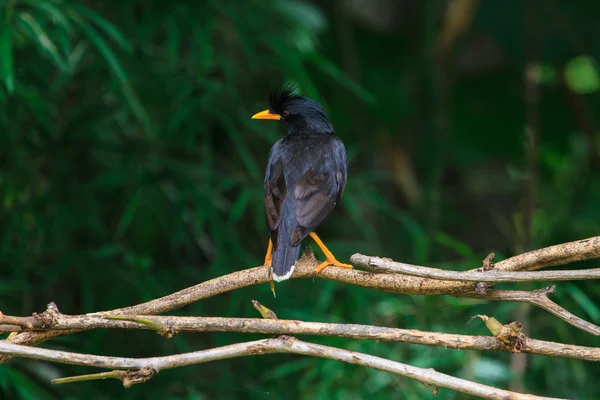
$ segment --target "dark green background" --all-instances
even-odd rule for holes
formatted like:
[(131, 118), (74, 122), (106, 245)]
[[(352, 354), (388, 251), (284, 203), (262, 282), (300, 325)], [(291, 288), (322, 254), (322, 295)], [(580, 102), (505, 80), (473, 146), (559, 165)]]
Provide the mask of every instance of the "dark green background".
[[(343, 201), (318, 232), (342, 262), (355, 252), (391, 257), (396, 260), (449, 269), (476, 268), (488, 252), (495, 251), (499, 260), (525, 250), (590, 237), (600, 233), (600, 149), (597, 59), (600, 54), (600, 1), (478, 1), (471, 21), (451, 12), (460, 1), (326, 1), (0, 0), (0, 310), (13, 316), (40, 312), (53, 300), (63, 313), (78, 314), (126, 306), (159, 297), (207, 279), (262, 264), (268, 238), (263, 216), (262, 179), (270, 147), (286, 131), (278, 122), (250, 120), (251, 115), (266, 108), (269, 90), (295, 80), (302, 93), (323, 103), (349, 152), (349, 179)], [(150, 382), (125, 390), (117, 380), (51, 386), (51, 378), (99, 371), (94, 369), (16, 359), (0, 367), (0, 394), (12, 399), (240, 399), (418, 399), (431, 397), (431, 389), (411, 380), (357, 366), (291, 355), (268, 355), (163, 371)], [(475, 314), (493, 315), (504, 322), (520, 318), (533, 338), (598, 347), (600, 339), (578, 330), (542, 310), (513, 304), (452, 298), (393, 295), (317, 279), (314, 283), (307, 279), (280, 283), (274, 301), (267, 285), (246, 288), (195, 303), (173, 314), (257, 318), (251, 298), (273, 309), (280, 318), (368, 324), (475, 335), (488, 334), (482, 322), (466, 323)], [(524, 376), (511, 367), (511, 355), (333, 338), (304, 339), (385, 357), (491, 385), (550, 396), (583, 399), (600, 399), (598, 364), (530, 355)], [(181, 334), (168, 341), (152, 332), (98, 331), (62, 337), (43, 345), (53, 348), (102, 355), (150, 357), (204, 349), (265, 336), (237, 334)], [(560, 283), (553, 299), (579, 316), (600, 324), (600, 287), (596, 281)], [(529, 59), (539, 102), (527, 103), (524, 77)], [(540, 137), (529, 152), (538, 158), (527, 167), (526, 125)], [(455, 41), (446, 26), (446, 17), (465, 30)], [(442, 388), (437, 399), (468, 399)], [(497, 286), (532, 290), (545, 283)], [(522, 199), (532, 192), (533, 208)], [(592, 261), (565, 268), (596, 266)]]

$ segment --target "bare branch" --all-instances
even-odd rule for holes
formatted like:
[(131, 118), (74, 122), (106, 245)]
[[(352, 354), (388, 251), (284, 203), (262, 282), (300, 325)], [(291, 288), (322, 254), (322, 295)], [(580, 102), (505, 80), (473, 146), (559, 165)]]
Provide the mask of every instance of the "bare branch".
[[(236, 332), (257, 334), (331, 336), (355, 339), (360, 339), (407, 343), (461, 350), (510, 351), (505, 344), (491, 336), (475, 336), (443, 333), (353, 324), (339, 324), (285, 320), (244, 318), (200, 317), (158, 316), (118, 316), (118, 318), (101, 315), (68, 316), (62, 314), (56, 317), (55, 324), (49, 329), (58, 330), (119, 329), (140, 329), (156, 331), (163, 336), (170, 337), (179, 332)], [(527, 353), (600, 362), (600, 348), (587, 347), (536, 340), (527, 337), (527, 342), (521, 351)], [(10, 332), (21, 327), (0, 325), (0, 332)], [(4, 322), (0, 318), (0, 324)]]
[(494, 267), (506, 271), (523, 270), (535, 270), (551, 266), (564, 265), (574, 262), (600, 258), (600, 235), (586, 239), (565, 243), (527, 252), (496, 263)]
[[(210, 280), (155, 300), (129, 307), (103, 312), (107, 315), (154, 315), (177, 309), (199, 300), (244, 287), (269, 282), (268, 267), (261, 266), (239, 271)], [(317, 275), (322, 278), (393, 293), (419, 295), (438, 295), (447, 294), (454, 295), (473, 293), (473, 283), (446, 281), (395, 274), (375, 274), (364, 271), (336, 268), (327, 268)], [(600, 236), (553, 246), (533, 251), (496, 263), (495, 269), (509, 271), (538, 269), (544, 267), (565, 264), (570, 262), (600, 257)], [(23, 332), (7, 340), (11, 343), (31, 345), (38, 344), (55, 337), (75, 332), (76, 331), (47, 331), (45, 332)], [(320, 262), (313, 257), (305, 254), (297, 261), (293, 278), (308, 278), (312, 276), (315, 267)], [(6, 362), (10, 357), (0, 356), (0, 363)]]
[(494, 268), (487, 271), (480, 269), (473, 271), (459, 271), (445, 270), (397, 262), (388, 259), (358, 254), (354, 254), (350, 260), (356, 265), (372, 269), (375, 272), (397, 273), (439, 280), (456, 281), (487, 282), (495, 283), (506, 282), (556, 281), (581, 280), (591, 280), (600, 278), (600, 268), (579, 270), (549, 271), (501, 271)]
[(522, 399), (526, 400), (555, 399), (506, 391), (437, 372), (432, 369), (424, 369), (365, 354), (332, 347), (304, 342), (289, 336), (280, 337), (230, 345), (212, 349), (170, 356), (147, 358), (125, 358), (100, 356), (74, 353), (17, 345), (0, 341), (0, 354), (5, 354), (68, 364), (115, 369), (148, 369), (155, 371), (238, 357), (276, 353), (285, 353), (298, 354), (329, 359), (368, 367), (415, 379), (425, 384), (437, 387), (442, 387), (484, 398), (493, 399)]

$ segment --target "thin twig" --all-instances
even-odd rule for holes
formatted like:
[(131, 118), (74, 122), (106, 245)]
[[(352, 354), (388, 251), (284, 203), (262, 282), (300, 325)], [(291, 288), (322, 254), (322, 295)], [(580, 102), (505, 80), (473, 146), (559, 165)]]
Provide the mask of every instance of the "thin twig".
[(541, 308), (549, 312), (570, 324), (580, 329), (596, 336), (600, 336), (600, 326), (593, 324), (578, 317), (571, 313), (548, 298), (548, 294), (552, 294), (556, 289), (555, 284), (544, 288), (532, 291), (493, 290), (487, 290), (484, 294), (475, 292), (461, 294), (460, 297), (464, 297), (500, 301), (512, 301), (532, 304)]
[(82, 354), (17, 345), (4, 342), (0, 342), (0, 353), (29, 358), (75, 365), (114, 369), (149, 369), (156, 371), (238, 357), (276, 353), (298, 354), (329, 359), (368, 367), (389, 372), (414, 379), (428, 385), (447, 388), (464, 393), (488, 399), (523, 399), (527, 400), (552, 399), (537, 396), (506, 391), (437, 372), (436, 370), (420, 368), (365, 354), (332, 347), (304, 342), (289, 336), (280, 337), (236, 344), (200, 351), (169, 356), (148, 358), (129, 358), (111, 357)]
[[(152, 330), (162, 333), (166, 326), (172, 334), (183, 332), (236, 332), (257, 334), (326, 336), (405, 343), (440, 347), (459, 350), (504, 351), (509, 350), (504, 343), (491, 336), (475, 336), (443, 333), (355, 324), (339, 324), (257, 318), (188, 317), (172, 316), (118, 316), (118, 321), (102, 315), (85, 315), (79, 316), (59, 315), (51, 329), (60, 330), (105, 329), (135, 329)], [(600, 362), (600, 348), (587, 347), (537, 340), (529, 338), (522, 351), (527, 353)], [(7, 332), (20, 328), (7, 325), (0, 325), (0, 332)], [(0, 324), (4, 322), (0, 318)]]
[(481, 270), (469, 271), (459, 271), (445, 270), (397, 262), (383, 258), (359, 254), (355, 254), (350, 258), (353, 264), (369, 268), (377, 272), (397, 273), (439, 280), (456, 281), (485, 282), (497, 283), (504, 282), (528, 282), (551, 281), (586, 280), (600, 279), (600, 268), (579, 270), (529, 271), (502, 271), (495, 268), (485, 271)]
[(74, 376), (54, 379), (53, 378), (52, 383), (57, 384), (63, 384), (70, 383), (93, 380), (110, 379), (110, 378), (119, 380), (123, 382), (123, 386), (127, 388), (131, 387), (134, 384), (144, 383), (156, 375), (158, 372), (150, 368), (143, 368), (138, 370), (115, 370), (107, 372)]

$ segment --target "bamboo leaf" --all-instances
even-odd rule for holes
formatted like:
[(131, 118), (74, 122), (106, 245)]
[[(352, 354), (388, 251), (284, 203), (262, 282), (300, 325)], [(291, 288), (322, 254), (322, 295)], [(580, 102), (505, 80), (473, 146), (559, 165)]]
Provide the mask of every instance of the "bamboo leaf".
[(12, 24), (6, 23), (0, 33), (0, 74), (5, 85), (9, 93), (13, 93), (15, 88), (15, 83), (13, 59), (12, 46)]
[(116, 55), (99, 33), (82, 18), (79, 14), (72, 12), (71, 16), (77, 23), (86, 35), (88, 39), (92, 42), (103, 57), (121, 84), (121, 89), (133, 112), (143, 126), (145, 131), (151, 135), (152, 131), (149, 117), (144, 107), (131, 85), (131, 83), (121, 63)]
[(25, 26), (24, 32), (31, 38), (54, 63), (62, 72), (69, 72), (70, 68), (54, 43), (38, 21), (28, 12), (22, 12), (18, 15), (17, 20), (22, 22)]
[(59, 7), (50, 1), (30, 0), (20, 0), (23, 4), (27, 4), (31, 7), (39, 10), (43, 14), (47, 15), (50, 20), (55, 24), (56, 24), (66, 31), (70, 33), (72, 32), (72, 28), (67, 14)]
[(132, 197), (129, 202), (125, 210), (122, 215), (120, 220), (117, 226), (116, 231), (119, 236), (122, 236), (131, 223), (134, 217), (139, 205), (140, 192), (136, 190), (136, 192)]
[(75, 11), (88, 19), (92, 22), (105, 33), (114, 41), (126, 52), (132, 52), (132, 47), (130, 43), (124, 35), (120, 31), (120, 30), (111, 23), (96, 13), (92, 10), (88, 8), (78, 4), (72, 4), (71, 8)]

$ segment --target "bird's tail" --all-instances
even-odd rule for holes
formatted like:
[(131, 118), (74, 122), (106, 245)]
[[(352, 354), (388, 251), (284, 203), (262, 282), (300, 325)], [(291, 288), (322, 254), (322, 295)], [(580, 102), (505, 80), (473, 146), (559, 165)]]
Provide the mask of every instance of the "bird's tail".
[(273, 279), (278, 282), (289, 279), (293, 272), (299, 255), (300, 245), (294, 246), (291, 245), (289, 235), (283, 236), (281, 230), (279, 232), (280, 237), (279, 237), (277, 249), (273, 249), (272, 260), (272, 267)]
[(277, 230), (277, 248), (273, 249), (272, 258), (272, 265), (273, 279), (278, 282), (289, 279), (294, 271), (295, 264), (298, 258), (300, 247), (300, 243), (293, 247), (290, 241), (293, 228), (295, 225), (295, 218), (289, 220), (284, 216), (295, 216), (295, 208), (293, 203), (284, 202), (283, 209), (283, 217)]

